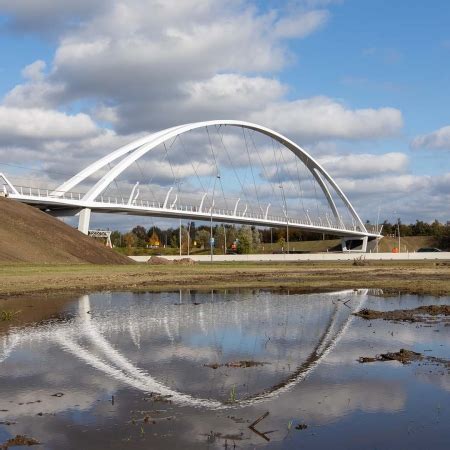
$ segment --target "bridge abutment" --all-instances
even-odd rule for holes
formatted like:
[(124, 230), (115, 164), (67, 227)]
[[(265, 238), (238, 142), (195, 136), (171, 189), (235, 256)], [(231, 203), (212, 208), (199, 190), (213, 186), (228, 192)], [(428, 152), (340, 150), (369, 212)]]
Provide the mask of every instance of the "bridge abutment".
[(345, 237), (341, 239), (342, 251), (345, 252), (357, 252), (366, 253), (368, 245), (368, 236), (360, 237), (356, 237)]

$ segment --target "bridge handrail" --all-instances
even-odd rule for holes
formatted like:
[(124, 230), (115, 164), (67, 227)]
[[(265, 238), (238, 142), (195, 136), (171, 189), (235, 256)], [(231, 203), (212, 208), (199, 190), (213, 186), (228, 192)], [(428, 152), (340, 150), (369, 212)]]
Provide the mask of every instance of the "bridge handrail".
[[(222, 208), (204, 208), (203, 212), (208, 214), (212, 213), (213, 215), (246, 218), (252, 218), (260, 220), (266, 220), (288, 225), (293, 224), (309, 226), (326, 227), (337, 230), (354, 231), (361, 231), (355, 223), (350, 224), (334, 221), (330, 224), (330, 219), (326, 217), (328, 223), (324, 224), (324, 220), (320, 217), (312, 219), (308, 216), (304, 218), (280, 216), (278, 215), (266, 215), (259, 212), (238, 210), (235, 215), (234, 210)], [(157, 209), (171, 209), (175, 211), (199, 212), (199, 205), (187, 204), (182, 204), (174, 205), (173, 208), (164, 208), (163, 203), (158, 201), (145, 199), (140, 199), (130, 203), (122, 197), (101, 195), (94, 203), (122, 206), (126, 206)], [(84, 193), (68, 191), (66, 192), (58, 192), (54, 190), (27, 186), (15, 186), (20, 195), (26, 197), (33, 197), (53, 199), (82, 200)], [(367, 224), (366, 228), (370, 233), (378, 234), (381, 230), (382, 226)]]

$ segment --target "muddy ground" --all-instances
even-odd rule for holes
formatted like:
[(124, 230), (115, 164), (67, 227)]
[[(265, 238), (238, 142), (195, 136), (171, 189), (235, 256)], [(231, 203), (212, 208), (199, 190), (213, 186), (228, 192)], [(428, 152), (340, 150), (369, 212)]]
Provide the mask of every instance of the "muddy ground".
[(19, 296), (42, 295), (46, 296), (83, 293), (108, 290), (163, 291), (174, 289), (221, 289), (243, 287), (253, 288), (288, 289), (299, 292), (314, 292), (356, 288), (383, 289), (385, 293), (404, 293), (442, 295), (450, 295), (450, 264), (446, 262), (435, 262), (431, 261), (409, 262), (387, 261), (371, 262), (364, 266), (353, 266), (351, 262), (339, 262), (261, 263), (204, 263), (193, 265), (102, 265), (79, 264), (57, 265), (28, 265), (22, 264), (0, 265), (0, 300)]
[(422, 306), (412, 309), (403, 309), (387, 311), (380, 311), (368, 309), (366, 308), (353, 314), (367, 320), (381, 319), (394, 321), (417, 322), (428, 322), (437, 320), (450, 315), (450, 305), (429, 305), (427, 306)]

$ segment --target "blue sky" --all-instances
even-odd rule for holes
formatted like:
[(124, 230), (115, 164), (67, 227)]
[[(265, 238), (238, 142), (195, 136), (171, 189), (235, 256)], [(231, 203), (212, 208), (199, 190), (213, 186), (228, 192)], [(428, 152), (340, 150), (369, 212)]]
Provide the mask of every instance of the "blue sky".
[[(338, 182), (364, 217), (373, 219), (374, 213), (383, 202), (383, 217), (391, 219), (400, 213), (406, 220), (450, 220), (448, 206), (450, 198), (450, 2), (439, 0), (431, 2), (398, 0), (390, 2), (351, 0), (294, 0), (290, 1), (232, 0), (226, 4), (217, 0), (170, 0), (159, 5), (153, 0), (101, 0), (93, 5), (87, 0), (42, 1), (38, 7), (28, 0), (0, 1), (0, 121), (0, 170), (8, 172), (5, 163), (43, 168), (43, 182), (59, 184), (58, 174), (77, 169), (143, 133), (195, 120), (225, 117), (257, 121), (287, 135), (318, 157), (332, 175), (337, 172)], [(351, 155), (355, 163), (348, 173), (339, 173), (339, 164)], [(369, 154), (380, 159), (372, 171), (365, 166)], [(364, 173), (364, 190), (358, 186), (358, 160)], [(21, 176), (35, 181), (37, 175), (22, 170)], [(17, 126), (22, 120), (30, 126)]]

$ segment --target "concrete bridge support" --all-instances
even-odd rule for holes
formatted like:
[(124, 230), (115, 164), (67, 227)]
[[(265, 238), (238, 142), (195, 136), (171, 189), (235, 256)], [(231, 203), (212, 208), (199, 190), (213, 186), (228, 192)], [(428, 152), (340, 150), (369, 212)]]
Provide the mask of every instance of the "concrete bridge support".
[(341, 239), (342, 247), (342, 252), (357, 252), (366, 253), (368, 244), (368, 237), (366, 236), (362, 237), (359, 236), (355, 237), (346, 237)]
[(84, 210), (83, 208), (79, 214), (79, 219), (78, 230), (84, 234), (88, 235), (90, 220), (91, 213), (91, 209), (89, 208), (85, 208)]

